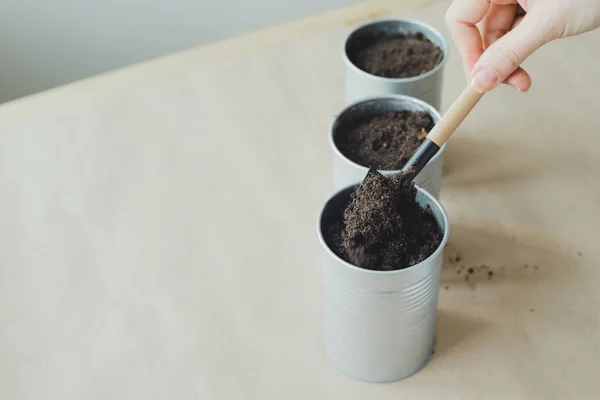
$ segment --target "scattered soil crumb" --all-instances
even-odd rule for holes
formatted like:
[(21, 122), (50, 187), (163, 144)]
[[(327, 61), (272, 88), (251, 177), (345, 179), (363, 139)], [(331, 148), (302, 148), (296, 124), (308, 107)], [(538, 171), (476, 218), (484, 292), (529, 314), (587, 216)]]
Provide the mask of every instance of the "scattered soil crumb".
[(473, 268), (469, 268), (467, 272), (470, 274), (473, 274), (474, 273), (474, 269)]

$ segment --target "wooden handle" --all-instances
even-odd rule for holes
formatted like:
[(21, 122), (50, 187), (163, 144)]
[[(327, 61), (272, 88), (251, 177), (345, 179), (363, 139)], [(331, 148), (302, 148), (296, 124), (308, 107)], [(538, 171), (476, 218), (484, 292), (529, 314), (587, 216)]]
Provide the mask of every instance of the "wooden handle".
[(439, 122), (435, 125), (426, 137), (440, 147), (444, 145), (458, 127), (482, 97), (484, 93), (479, 93), (473, 89), (473, 88), (470, 84), (458, 97), (442, 117)]

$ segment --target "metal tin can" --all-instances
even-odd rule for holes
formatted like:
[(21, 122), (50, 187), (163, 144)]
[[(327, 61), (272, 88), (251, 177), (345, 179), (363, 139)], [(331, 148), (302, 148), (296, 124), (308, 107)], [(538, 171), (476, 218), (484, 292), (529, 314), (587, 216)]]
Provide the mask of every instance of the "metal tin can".
[(318, 235), (324, 250), (323, 264), (324, 284), (324, 348), (329, 359), (345, 374), (358, 379), (371, 382), (389, 382), (399, 380), (418, 372), (428, 361), (433, 353), (435, 338), (435, 324), (439, 285), (443, 256), (443, 250), (449, 235), (449, 225), (446, 213), (438, 201), (421, 188), (417, 188), (417, 202), (423, 207), (429, 206), (443, 233), (443, 239), (437, 250), (423, 262), (405, 269), (394, 271), (373, 271), (357, 267), (339, 258), (331, 249), (326, 241), (324, 233), (329, 223), (347, 203), (356, 186), (352, 186), (336, 193), (324, 206), (319, 216)]
[[(409, 19), (383, 19), (369, 22), (356, 27), (346, 38), (343, 47), (343, 57), (346, 67), (346, 92), (345, 96), (346, 104), (352, 103), (360, 99), (391, 94), (404, 94), (420, 99), (440, 110), (444, 66), (448, 57), (448, 45), (441, 33), (431, 26), (420, 21)], [(357, 67), (353, 61), (357, 52), (374, 37), (382, 35), (406, 34), (420, 32), (427, 38), (441, 49), (443, 53), (443, 57), (440, 63), (433, 69), (423, 74), (414, 77), (402, 78), (386, 78), (370, 74)]]
[[(359, 121), (368, 118), (390, 111), (425, 111), (429, 113), (435, 124), (440, 120), (440, 114), (436, 109), (423, 101), (411, 97), (400, 95), (388, 95), (388, 96), (360, 100), (347, 106), (334, 119), (330, 127), (329, 140), (333, 155), (333, 173), (334, 189), (339, 190), (353, 184), (361, 182), (368, 172), (368, 168), (352, 161), (343, 155), (336, 144), (336, 140)], [(442, 181), (443, 167), (443, 160), (446, 144), (444, 144), (437, 153), (428, 163), (414, 180), (415, 184), (421, 187), (438, 199)], [(382, 175), (389, 175), (400, 172), (400, 170), (381, 170)]]

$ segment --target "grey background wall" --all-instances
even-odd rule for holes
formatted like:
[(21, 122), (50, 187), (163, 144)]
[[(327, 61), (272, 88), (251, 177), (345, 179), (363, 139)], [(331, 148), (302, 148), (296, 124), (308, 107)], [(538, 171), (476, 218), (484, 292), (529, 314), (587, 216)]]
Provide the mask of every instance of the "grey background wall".
[(0, 0), (0, 102), (6, 101), (120, 67), (198, 45), (360, 1), (356, 0)]

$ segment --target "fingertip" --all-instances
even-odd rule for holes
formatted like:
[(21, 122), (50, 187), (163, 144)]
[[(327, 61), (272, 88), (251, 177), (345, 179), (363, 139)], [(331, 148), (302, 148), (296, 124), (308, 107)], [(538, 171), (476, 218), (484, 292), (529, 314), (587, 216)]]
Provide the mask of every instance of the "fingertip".
[(481, 93), (491, 90), (495, 87), (500, 83), (501, 83), (496, 73), (493, 69), (486, 66), (482, 66), (474, 69), (472, 76), (471, 84), (475, 90)]
[(519, 68), (509, 76), (509, 77), (503, 82), (512, 86), (521, 92), (526, 92), (530, 89), (531, 85), (531, 78), (529, 74), (521, 68)]
[(520, 87), (510, 83), (503, 83), (505, 84), (512, 87), (521, 93), (526, 93), (529, 89), (530, 88)]

